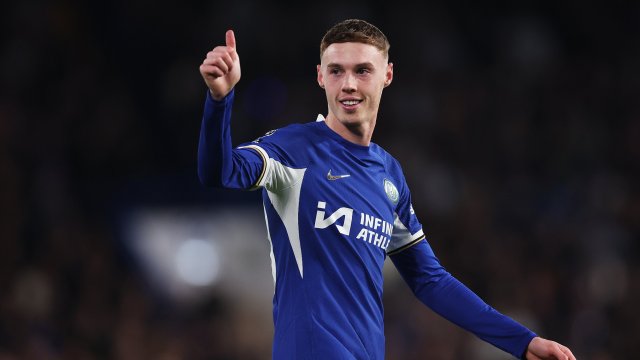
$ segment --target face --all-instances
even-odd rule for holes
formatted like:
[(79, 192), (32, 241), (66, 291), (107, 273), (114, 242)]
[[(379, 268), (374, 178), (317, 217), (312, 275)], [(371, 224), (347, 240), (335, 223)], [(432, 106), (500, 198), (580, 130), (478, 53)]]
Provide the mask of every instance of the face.
[(391, 83), (393, 76), (393, 65), (387, 61), (387, 57), (378, 49), (372, 45), (353, 42), (335, 43), (327, 47), (321, 57), (321, 63), (317, 68), (319, 85), (325, 89), (329, 111), (326, 121), (336, 121), (343, 126), (351, 128), (375, 124), (383, 88)]

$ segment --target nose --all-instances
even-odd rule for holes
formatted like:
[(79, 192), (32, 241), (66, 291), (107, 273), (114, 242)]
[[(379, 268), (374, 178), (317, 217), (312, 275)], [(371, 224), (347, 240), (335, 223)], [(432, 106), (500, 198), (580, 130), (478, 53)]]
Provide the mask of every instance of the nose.
[(354, 75), (348, 72), (344, 78), (344, 80), (342, 86), (342, 91), (344, 92), (351, 93), (356, 91), (357, 87), (357, 81)]

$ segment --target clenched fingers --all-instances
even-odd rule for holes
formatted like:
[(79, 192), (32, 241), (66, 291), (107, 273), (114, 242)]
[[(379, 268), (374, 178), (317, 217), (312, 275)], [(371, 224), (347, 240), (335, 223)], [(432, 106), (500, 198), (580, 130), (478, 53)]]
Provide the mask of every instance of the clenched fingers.
[(209, 74), (215, 77), (223, 76), (233, 69), (234, 63), (230, 55), (227, 51), (217, 48), (212, 51), (208, 53), (201, 66), (200, 65), (200, 69), (203, 74)]

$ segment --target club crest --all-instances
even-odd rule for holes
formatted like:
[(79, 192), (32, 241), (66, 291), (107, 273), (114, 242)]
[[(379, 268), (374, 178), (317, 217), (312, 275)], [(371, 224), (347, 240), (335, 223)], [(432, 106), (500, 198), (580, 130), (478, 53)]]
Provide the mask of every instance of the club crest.
[(384, 179), (383, 186), (384, 184), (384, 189), (386, 194), (389, 199), (394, 205), (398, 203), (399, 198), (399, 194), (397, 189), (395, 185), (389, 180), (388, 179)]

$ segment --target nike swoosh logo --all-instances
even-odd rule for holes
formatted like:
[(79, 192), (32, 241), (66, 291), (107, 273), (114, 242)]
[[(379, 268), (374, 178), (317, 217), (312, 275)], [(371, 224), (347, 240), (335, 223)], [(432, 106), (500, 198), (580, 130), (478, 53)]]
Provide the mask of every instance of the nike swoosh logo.
[(351, 176), (349, 174), (341, 175), (335, 175), (335, 176), (331, 174), (332, 170), (329, 170), (328, 174), (327, 175), (327, 179), (330, 180), (336, 180), (346, 178)]

